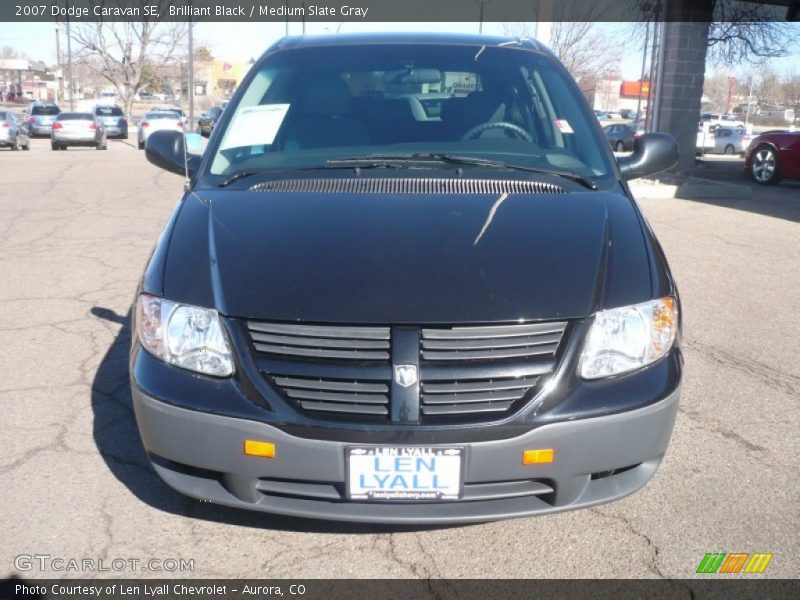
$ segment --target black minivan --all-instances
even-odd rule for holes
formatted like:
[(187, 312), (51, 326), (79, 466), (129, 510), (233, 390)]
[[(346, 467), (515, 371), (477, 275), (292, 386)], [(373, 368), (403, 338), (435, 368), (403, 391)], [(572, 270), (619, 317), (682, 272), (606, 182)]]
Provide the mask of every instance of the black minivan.
[(387, 523), (475, 522), (586, 507), (621, 498), (645, 485), (666, 453), (677, 410), (682, 367), (679, 296), (665, 257), (625, 181), (671, 167), (678, 158), (675, 140), (661, 133), (640, 136), (632, 155), (615, 161), (603, 132), (574, 81), (553, 54), (533, 40), (451, 35), (339, 35), (281, 39), (255, 64), (222, 115), (202, 156), (187, 154), (182, 132), (154, 132), (148, 142), (146, 157), (156, 165), (187, 176), (186, 191), (152, 254), (137, 295), (130, 369), (134, 405), (141, 438), (156, 471), (175, 490), (205, 501), (287, 515)]

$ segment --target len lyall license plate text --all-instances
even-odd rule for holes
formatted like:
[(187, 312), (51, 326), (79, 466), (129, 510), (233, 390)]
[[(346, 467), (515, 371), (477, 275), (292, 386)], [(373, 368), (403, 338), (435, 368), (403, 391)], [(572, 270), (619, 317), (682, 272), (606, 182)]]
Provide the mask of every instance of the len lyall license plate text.
[(348, 494), (351, 499), (359, 499), (381, 501), (415, 501), (456, 500), (460, 497), (463, 448), (399, 447), (351, 447), (347, 449), (348, 473)]

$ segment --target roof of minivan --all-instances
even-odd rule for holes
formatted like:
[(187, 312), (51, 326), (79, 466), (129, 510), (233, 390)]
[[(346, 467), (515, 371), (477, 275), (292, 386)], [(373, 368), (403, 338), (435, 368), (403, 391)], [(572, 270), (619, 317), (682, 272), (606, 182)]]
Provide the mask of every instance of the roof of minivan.
[(340, 34), (305, 36), (291, 36), (282, 38), (268, 49), (267, 53), (290, 49), (335, 46), (362, 45), (400, 44), (478, 45), (492, 47), (507, 45), (527, 50), (550, 53), (547, 48), (535, 40), (526, 38), (468, 34), (436, 33), (355, 33), (353, 34)]

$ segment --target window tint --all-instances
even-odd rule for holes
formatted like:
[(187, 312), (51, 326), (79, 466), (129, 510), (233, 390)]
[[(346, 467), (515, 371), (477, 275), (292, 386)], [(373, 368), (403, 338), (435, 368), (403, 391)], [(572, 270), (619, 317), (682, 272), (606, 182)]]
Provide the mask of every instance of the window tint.
[(58, 121), (77, 120), (85, 120), (94, 121), (94, 115), (90, 113), (60, 113), (57, 119)]
[(31, 110), (31, 115), (46, 115), (53, 116), (59, 114), (59, 108), (56, 106), (33, 106)]
[(120, 108), (115, 106), (111, 107), (107, 106), (103, 106), (95, 108), (95, 114), (99, 116), (123, 116), (123, 112)]
[(180, 114), (173, 112), (154, 112), (150, 113), (146, 113), (144, 116), (144, 119), (148, 120), (169, 119), (176, 120), (180, 119)]
[(438, 152), (491, 159), (525, 166), (574, 170), (593, 178), (609, 174), (605, 139), (598, 138), (595, 119), (577, 87), (556, 61), (545, 55), (512, 47), (457, 45), (389, 45), (351, 46), (299, 49), (273, 55), (255, 68), (237, 106), (227, 108), (235, 112), (216, 148), (209, 172), (223, 175), (242, 168), (280, 166), (319, 166), (332, 158), (374, 154)]

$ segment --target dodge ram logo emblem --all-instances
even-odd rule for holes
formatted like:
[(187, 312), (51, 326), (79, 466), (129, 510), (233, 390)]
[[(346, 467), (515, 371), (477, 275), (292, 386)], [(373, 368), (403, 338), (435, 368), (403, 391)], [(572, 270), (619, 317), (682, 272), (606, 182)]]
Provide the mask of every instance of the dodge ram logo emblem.
[(418, 371), (416, 365), (396, 365), (394, 368), (394, 379), (397, 384), (403, 387), (409, 387), (415, 385), (418, 380)]

